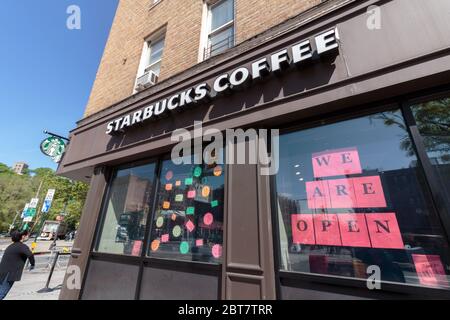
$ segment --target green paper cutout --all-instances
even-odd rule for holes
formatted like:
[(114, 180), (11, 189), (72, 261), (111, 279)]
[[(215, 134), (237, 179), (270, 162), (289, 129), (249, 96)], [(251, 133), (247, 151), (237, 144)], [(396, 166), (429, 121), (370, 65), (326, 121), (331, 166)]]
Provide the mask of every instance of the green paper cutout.
[(187, 242), (181, 242), (180, 247), (179, 249), (182, 254), (187, 254), (189, 251), (189, 243)]
[(185, 185), (192, 185), (193, 183), (193, 179), (191, 178), (186, 178), (185, 181)]
[(194, 215), (195, 213), (195, 208), (193, 207), (187, 207), (186, 210), (186, 214), (189, 215)]
[(159, 217), (156, 221), (156, 224), (157, 228), (161, 228), (162, 227), (164, 223), (164, 219), (163, 217)]
[(193, 177), (197, 177), (197, 178), (201, 176), (202, 172), (202, 168), (198, 166), (196, 167), (195, 167), (193, 175), (195, 176)]
[(211, 202), (211, 207), (213, 207), (213, 208), (218, 206), (219, 204), (217, 200), (215, 200)]
[(181, 234), (181, 230), (182, 232), (180, 225), (179, 227), (178, 225), (174, 227), (172, 231), (173, 236), (175, 237), (179, 237)]
[(178, 202), (182, 202), (184, 198), (183, 194), (179, 194), (175, 196), (175, 201)]

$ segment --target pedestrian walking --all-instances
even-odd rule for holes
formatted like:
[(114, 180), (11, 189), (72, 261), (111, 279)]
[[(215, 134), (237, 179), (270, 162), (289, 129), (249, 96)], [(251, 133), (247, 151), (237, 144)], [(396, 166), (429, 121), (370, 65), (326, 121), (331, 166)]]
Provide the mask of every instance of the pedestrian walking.
[(35, 262), (33, 254), (27, 245), (23, 243), (28, 237), (28, 231), (21, 232), (17, 231), (13, 231), (11, 234), (12, 243), (5, 251), (2, 259), (0, 263), (0, 300), (3, 300), (9, 292), (15, 282), (21, 280), (22, 274), (25, 263), (29, 258), (30, 266), (30, 270), (34, 269)]

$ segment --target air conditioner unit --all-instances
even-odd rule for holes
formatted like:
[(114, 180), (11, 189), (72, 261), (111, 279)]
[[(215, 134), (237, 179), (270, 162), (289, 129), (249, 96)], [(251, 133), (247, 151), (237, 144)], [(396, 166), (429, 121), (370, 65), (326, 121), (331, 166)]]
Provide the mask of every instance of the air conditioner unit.
[(137, 79), (136, 87), (136, 91), (140, 91), (156, 84), (158, 80), (158, 75), (152, 71), (150, 70), (148, 71), (147, 71), (141, 76)]

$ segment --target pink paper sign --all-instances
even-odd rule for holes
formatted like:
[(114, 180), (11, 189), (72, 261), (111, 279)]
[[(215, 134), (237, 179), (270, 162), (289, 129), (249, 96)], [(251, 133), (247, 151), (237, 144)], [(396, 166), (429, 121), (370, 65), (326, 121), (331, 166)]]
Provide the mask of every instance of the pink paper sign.
[(353, 178), (353, 184), (356, 197), (357, 207), (360, 208), (383, 208), (387, 207), (382, 185), (381, 180), (379, 176), (372, 176), (368, 177)]
[(313, 215), (309, 214), (295, 214), (291, 216), (291, 222), (293, 242), (295, 244), (315, 244), (315, 238), (313, 220)]
[(395, 213), (379, 213), (375, 214), (367, 214), (365, 215), (367, 222), (371, 243), (373, 248), (398, 249), (404, 249), (404, 245), (401, 234), (396, 217)]
[(437, 255), (430, 255), (412, 254), (412, 256), (419, 279), (420, 283), (425, 286), (438, 287), (448, 287), (448, 280), (445, 271), (444, 267), (439, 256)]
[(212, 214), (210, 213), (206, 213), (203, 218), (203, 220), (204, 224), (208, 226), (212, 225), (212, 224), (214, 220), (214, 218)]
[(337, 214), (315, 214), (313, 218), (315, 227), (316, 244), (321, 245), (342, 246), (338, 220)]
[(194, 222), (193, 224), (192, 221), (189, 220), (186, 224), (186, 227), (189, 232), (192, 232), (195, 228)]
[(356, 247), (371, 247), (365, 216), (364, 214), (338, 214), (338, 218), (341, 236), (343, 246)]
[(315, 178), (338, 176), (342, 175), (361, 174), (362, 170), (359, 155), (356, 147), (343, 149), (335, 150), (312, 154), (312, 160), (314, 176)]
[(134, 241), (134, 243), (132, 249), (131, 255), (134, 256), (139, 256), (141, 253), (142, 244), (143, 242), (139, 240), (140, 241)]
[(212, 254), (214, 258), (220, 258), (222, 255), (222, 246), (218, 244), (215, 244), (212, 248)]
[(306, 182), (306, 187), (308, 206), (311, 209), (318, 209), (331, 208), (330, 195), (329, 197), (328, 183), (325, 181), (314, 181), (312, 182)]
[(199, 247), (203, 246), (204, 244), (204, 240), (202, 239), (196, 239), (196, 246)]
[(161, 237), (161, 242), (163, 243), (167, 243), (169, 240), (169, 234), (163, 234)]

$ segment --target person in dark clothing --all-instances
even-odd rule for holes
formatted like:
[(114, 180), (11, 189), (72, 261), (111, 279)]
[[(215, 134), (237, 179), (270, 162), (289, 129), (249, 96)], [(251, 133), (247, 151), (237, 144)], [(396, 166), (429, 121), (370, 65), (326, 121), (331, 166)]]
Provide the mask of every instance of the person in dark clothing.
[(15, 282), (21, 280), (23, 270), (26, 260), (29, 259), (30, 263), (30, 270), (34, 269), (35, 262), (34, 257), (28, 246), (22, 243), (28, 237), (28, 232), (23, 232), (15, 231), (10, 234), (13, 242), (5, 251), (1, 262), (0, 263), (0, 300), (3, 300), (9, 292)]

